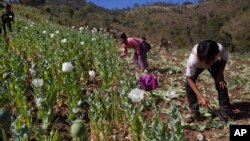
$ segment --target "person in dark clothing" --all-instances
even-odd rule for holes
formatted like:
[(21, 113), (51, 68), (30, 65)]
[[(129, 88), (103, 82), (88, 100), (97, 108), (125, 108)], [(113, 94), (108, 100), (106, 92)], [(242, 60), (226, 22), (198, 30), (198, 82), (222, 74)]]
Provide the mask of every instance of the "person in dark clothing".
[(166, 40), (168, 39), (163, 37), (160, 39), (159, 45), (157, 46), (159, 46), (159, 50), (158, 51), (162, 50), (161, 49), (161, 48), (165, 48), (166, 52), (169, 53), (169, 49), (171, 46), (171, 45), (170, 41)]
[(6, 11), (4, 12), (3, 13), (1, 17), (2, 21), (4, 36), (8, 35), (7, 34), (6, 27), (8, 27), (9, 31), (12, 32), (12, 23), (14, 23), (14, 18), (15, 16), (13, 11), (12, 13), (12, 8), (10, 4), (9, 3), (6, 7)]

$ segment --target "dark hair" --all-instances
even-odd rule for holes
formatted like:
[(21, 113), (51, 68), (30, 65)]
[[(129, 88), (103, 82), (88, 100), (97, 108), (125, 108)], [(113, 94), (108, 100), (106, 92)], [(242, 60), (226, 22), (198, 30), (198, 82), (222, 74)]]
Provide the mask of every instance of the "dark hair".
[(9, 4), (7, 4), (6, 7), (11, 8), (11, 5)]
[(214, 41), (210, 40), (207, 40), (200, 42), (197, 48), (197, 55), (199, 60), (204, 62), (208, 64), (209, 63), (210, 63), (214, 60), (216, 56), (219, 52), (219, 48), (218, 44)]
[(123, 31), (120, 35), (120, 39), (127, 39), (127, 37), (125, 33)]
[(145, 41), (148, 39), (144, 36), (142, 36), (141, 39)]

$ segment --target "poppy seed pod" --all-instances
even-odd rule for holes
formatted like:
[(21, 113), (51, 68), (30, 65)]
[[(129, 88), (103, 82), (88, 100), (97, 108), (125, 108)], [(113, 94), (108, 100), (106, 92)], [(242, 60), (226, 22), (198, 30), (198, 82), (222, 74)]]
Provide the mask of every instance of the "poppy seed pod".
[(86, 126), (84, 125), (83, 121), (82, 121), (78, 119), (76, 120), (75, 120), (71, 126), (71, 133), (72, 137), (79, 138), (83, 140), (87, 140), (88, 139), (87, 130)]

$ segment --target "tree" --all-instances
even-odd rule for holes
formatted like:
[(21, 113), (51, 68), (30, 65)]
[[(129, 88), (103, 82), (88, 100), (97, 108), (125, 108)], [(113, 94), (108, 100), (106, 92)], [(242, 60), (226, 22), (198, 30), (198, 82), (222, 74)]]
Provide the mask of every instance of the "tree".
[(73, 19), (74, 14), (74, 10), (71, 8), (69, 8), (68, 11), (69, 14), (71, 19)]

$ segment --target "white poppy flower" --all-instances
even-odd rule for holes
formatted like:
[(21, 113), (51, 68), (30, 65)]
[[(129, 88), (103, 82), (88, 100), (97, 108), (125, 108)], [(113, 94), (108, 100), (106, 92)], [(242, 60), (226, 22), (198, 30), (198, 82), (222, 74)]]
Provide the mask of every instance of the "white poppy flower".
[[(24, 133), (22, 137), (25, 138), (29, 137), (28, 136), (27, 133)], [(25, 126), (24, 125), (24, 127), (25, 127)]]
[(132, 101), (132, 102), (136, 103), (141, 101), (143, 99), (145, 91), (137, 88), (134, 88), (136, 89), (132, 89), (129, 93), (128, 96)]
[(92, 33), (97, 32), (97, 28), (94, 27), (92, 30)]
[(80, 27), (79, 29), (80, 31), (84, 29), (84, 27)]
[(32, 83), (35, 87), (39, 87), (43, 86), (43, 82), (44, 84), (43, 79), (34, 79), (33, 78)]
[(198, 133), (196, 137), (198, 141), (204, 141), (205, 139), (203, 134), (199, 133)]
[(55, 34), (54, 33), (50, 33), (50, 37), (53, 38)]
[(48, 127), (49, 123), (49, 121), (47, 117), (43, 122), (42, 125), (42, 129), (46, 129)]
[(76, 114), (78, 112), (78, 108), (72, 108), (72, 112)]
[(79, 100), (77, 103), (78, 107), (79, 106), (83, 103), (82, 100)]
[(61, 43), (66, 43), (67, 41), (67, 39), (65, 38), (61, 40)]
[(166, 96), (171, 99), (172, 98), (176, 97), (176, 92), (171, 90), (167, 90), (165, 93), (165, 97)]
[(48, 113), (49, 116), (51, 113), (51, 109), (49, 109), (47, 113)]
[(94, 76), (95, 78), (95, 72), (96, 71), (93, 70), (89, 71), (89, 76), (93, 78)]
[(71, 72), (73, 69), (73, 67), (71, 63), (69, 62), (64, 62), (62, 65), (62, 71), (65, 72)]
[(35, 76), (37, 73), (38, 72), (34, 69), (30, 68), (29, 71), (32, 76)]
[(44, 34), (46, 34), (46, 30), (45, 30), (41, 32)]
[(26, 27), (25, 25), (24, 29), (28, 29), (27, 25)]
[(59, 33), (58, 29), (57, 31), (55, 31), (56, 34), (60, 34)]
[(43, 103), (44, 99), (40, 97), (36, 98), (35, 99), (35, 100), (37, 107), (41, 107), (42, 105), (42, 101)]
[(81, 40), (80, 45), (84, 45), (84, 41), (82, 41)]

